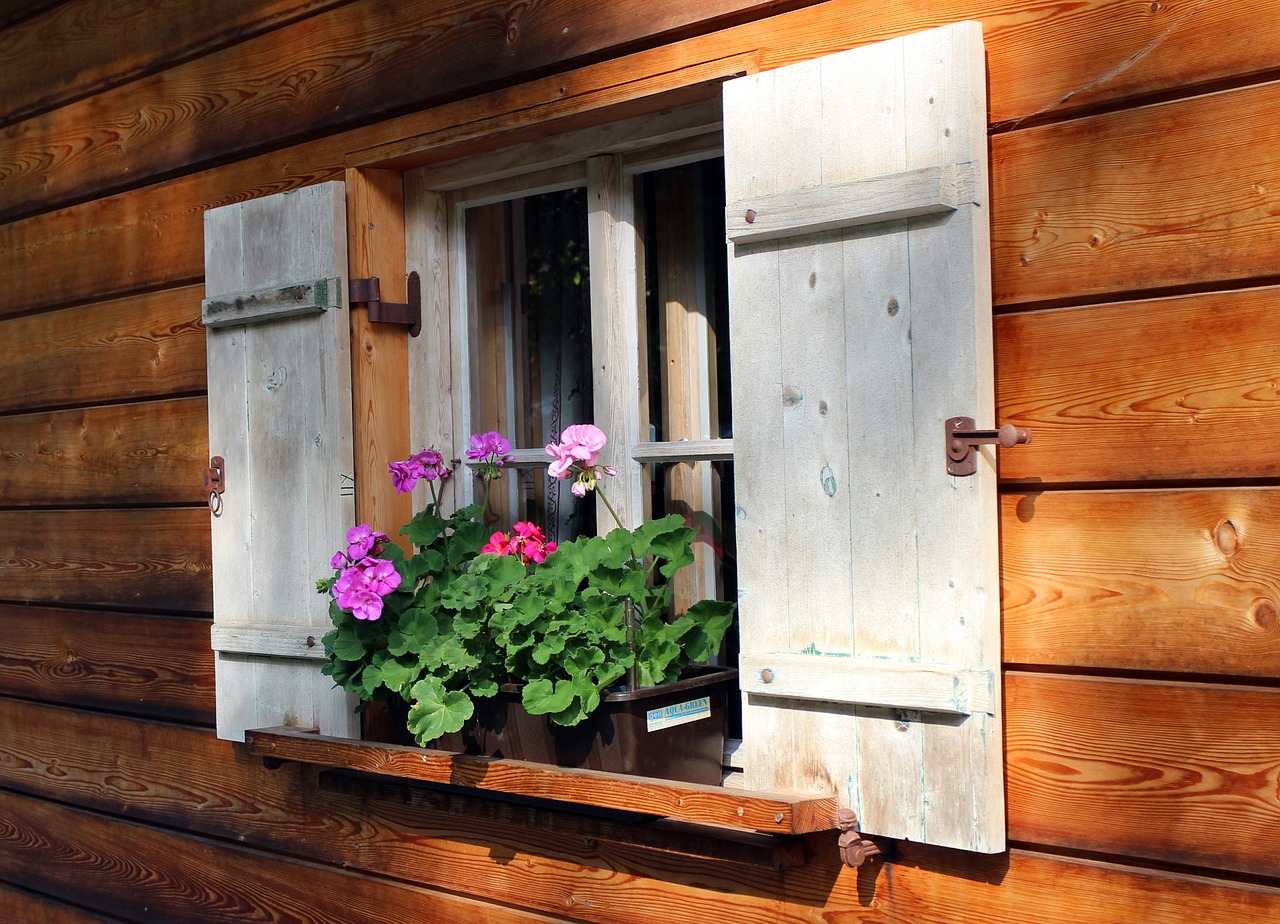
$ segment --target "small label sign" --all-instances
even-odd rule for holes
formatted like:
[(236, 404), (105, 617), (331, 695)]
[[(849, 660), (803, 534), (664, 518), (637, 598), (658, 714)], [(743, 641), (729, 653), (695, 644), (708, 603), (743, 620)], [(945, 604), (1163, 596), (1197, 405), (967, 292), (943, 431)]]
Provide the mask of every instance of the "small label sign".
[(648, 711), (646, 715), (647, 721), (647, 731), (651, 732), (696, 721), (710, 716), (710, 698), (705, 696), (699, 698)]

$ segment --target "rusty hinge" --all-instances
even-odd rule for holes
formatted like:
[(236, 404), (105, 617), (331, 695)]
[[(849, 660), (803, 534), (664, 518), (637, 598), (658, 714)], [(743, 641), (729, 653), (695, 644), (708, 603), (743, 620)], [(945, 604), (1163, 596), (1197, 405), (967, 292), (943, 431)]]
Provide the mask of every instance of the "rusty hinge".
[(407, 326), (412, 337), (418, 336), (421, 330), (421, 290), (419, 274), (415, 271), (409, 274), (407, 282), (407, 303), (382, 302), (379, 277), (353, 278), (349, 280), (349, 301), (353, 304), (366, 304), (370, 321), (377, 323), (389, 323)]
[(209, 506), (214, 516), (220, 516), (222, 509), (222, 496), (225, 490), (225, 459), (219, 455), (211, 458), (209, 467), (205, 468), (203, 473), (204, 487), (209, 496)]
[(1016, 445), (1030, 443), (1031, 431), (1025, 428), (1020, 428), (1008, 423), (996, 430), (975, 430), (975, 420), (970, 417), (954, 417), (946, 420), (945, 424), (947, 469), (948, 474), (956, 476), (974, 475), (977, 470), (976, 447), (983, 444), (998, 444), (1007, 449)]

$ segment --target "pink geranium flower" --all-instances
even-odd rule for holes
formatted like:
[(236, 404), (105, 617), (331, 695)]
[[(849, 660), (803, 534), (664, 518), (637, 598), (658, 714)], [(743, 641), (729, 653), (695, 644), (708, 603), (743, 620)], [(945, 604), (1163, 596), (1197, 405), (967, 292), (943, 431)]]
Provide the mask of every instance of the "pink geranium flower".
[(549, 476), (563, 481), (573, 469), (593, 468), (607, 441), (603, 431), (591, 424), (575, 424), (565, 429), (562, 433), (559, 443), (548, 443), (545, 451), (555, 459), (549, 466)]

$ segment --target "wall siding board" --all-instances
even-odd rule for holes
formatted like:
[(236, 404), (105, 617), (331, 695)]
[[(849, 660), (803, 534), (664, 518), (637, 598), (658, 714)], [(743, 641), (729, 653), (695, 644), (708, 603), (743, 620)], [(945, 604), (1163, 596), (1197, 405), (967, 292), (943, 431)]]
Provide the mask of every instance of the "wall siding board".
[[(0, 58), (0, 921), (241, 920), (251, 910), (273, 919), (670, 921), (674, 914), (730, 923), (1023, 924), (1280, 920), (1280, 874), (1264, 848), (1277, 826), (1276, 120), (1280, 21), (1268, 0), (722, 0), (713, 5), (269, 0), (255, 26), (247, 4), (229, 0), (243, 18), (187, 28), (208, 12), (177, 0), (145, 0), (121, 42), (83, 28), (128, 7), (126, 0), (0, 3), (0, 50), (44, 40), (47, 25), (81, 53), (47, 42), (56, 72), (12, 51)], [(312, 771), (269, 771), (212, 734), (208, 512), (195, 492), (205, 449), (187, 461), (156, 456), (141, 416), (135, 453), (104, 431), (136, 405), (182, 416), (203, 399), (203, 338), (198, 311), (203, 209), (341, 177), (346, 167), (391, 157), (427, 162), (654, 108), (647, 97), (967, 18), (983, 20), (990, 79), (998, 395), (1002, 417), (1035, 430), (1035, 442), (1001, 454), (1005, 659), (1010, 665), (1123, 673), (1120, 677), (1007, 673), (1009, 837), (1055, 854), (1016, 849), (989, 858), (902, 842), (891, 861), (856, 872), (838, 866), (832, 836), (806, 837), (804, 864), (780, 872), (555, 827), (515, 826), (490, 803), (483, 814), (414, 799), (322, 790)], [(202, 435), (180, 423), (170, 442), (190, 458)], [(190, 505), (176, 509), (74, 509), (104, 502)], [(1168, 682), (1179, 673), (1271, 685)], [(1191, 489), (1198, 481), (1249, 481), (1253, 487)], [(1200, 866), (1203, 876), (1160, 871), (1161, 864)], [(499, 65), (477, 67), (474, 42)], [(1110, 854), (1117, 862), (1081, 859), (1080, 853)]]
[(1160, 291), (1194, 283), (1200, 286), (1275, 279), (1280, 225), (1280, 189), (1271, 179), (1280, 167), (1280, 123), (1257, 116), (1280, 106), (1280, 81), (994, 136), (991, 141), (993, 214), (992, 239), (996, 305), (1005, 306), (1102, 298), (1116, 293)]
[(203, 487), (202, 468), (208, 464), (207, 411), (203, 397), (171, 401), (149, 402), (24, 415), (0, 418), (0, 497), (5, 507), (201, 503), (209, 499)]
[(1280, 475), (1280, 461), (1273, 444), (1280, 401), (1274, 350), (1280, 338), (1279, 288), (1259, 288), (999, 316), (995, 324), (998, 365), (998, 419), (1033, 429), (1033, 443), (1000, 455), (1000, 475), (1007, 486), (1151, 481), (1274, 478)]
[(0, 341), (6, 344), (0, 359), (0, 412), (23, 412), (45, 407), (55, 407), (203, 392), (206, 387), (204, 333), (200, 323), (200, 288), (183, 287), (0, 322)]
[(208, 528), (209, 510), (205, 507), (192, 509), (0, 511), (0, 600), (25, 603), (82, 604), (131, 609), (208, 612), (212, 609), (210, 543)]
[(134, 920), (162, 920), (169, 924), (211, 924), (222, 921), (244, 921), (247, 915), (270, 921), (306, 921), (310, 924), (383, 924), (387, 921), (431, 921), (446, 924), (548, 924), (565, 919), (504, 907), (281, 857), (255, 850), (96, 815), (55, 804), (0, 792), (0, 851), (0, 878), (18, 878), (40, 891), (73, 896), (102, 910)]
[[(214, 704), (213, 655), (209, 645), (209, 622), (201, 619), (41, 607), (37, 608), (0, 605), (0, 633), (6, 641), (0, 659), (0, 694), (32, 700), (145, 715), (176, 721), (212, 725)], [(13, 734), (26, 734), (20, 725)]]
[(1280, 690), (1270, 689), (1009, 673), (1006, 677), (1006, 751), (1010, 830), (1018, 840), (1275, 878), (1278, 873), (1272, 837), (1280, 824)]
[[(1026, 907), (1036, 907), (1036, 924), (1088, 924), (1140, 919), (1169, 924), (1194, 918), (1215, 924), (1262, 920), (1280, 910), (1280, 888), (1252, 887), (1020, 851), (987, 857), (903, 842), (891, 864), (858, 872), (840, 868), (830, 834), (804, 838), (804, 863), (778, 872), (742, 866), (716, 856), (681, 854), (674, 834), (671, 850), (573, 833), (571, 823), (516, 825), (480, 812), (451, 813), (428, 808), (429, 802), (391, 793), (384, 798), (315, 790), (314, 776), (295, 767), (274, 771), (209, 732), (0, 700), (0, 729), (30, 729), (25, 735), (0, 735), (0, 786), (30, 795), (73, 800), (98, 812), (127, 812), (133, 819), (156, 821), (201, 835), (244, 840), (265, 849), (284, 849), (351, 869), (373, 871), (426, 886), (498, 901), (518, 893), (530, 908), (600, 923), (624, 919), (642, 924), (670, 924), (672, 906), (692, 920), (825, 924), (835, 912), (844, 920), (904, 923), (921, 920), (979, 924), (1026, 924)], [(1055, 788), (1072, 781), (1042, 784), (1032, 780), (1012, 790), (1019, 817), (1041, 813), (1069, 824), (1070, 812), (1050, 806)], [(1028, 744), (1055, 751), (1078, 735), (1078, 717), (1062, 709)], [(1123, 744), (1102, 739), (1097, 761), (1132, 759)], [(1237, 838), (1243, 822), (1221, 807), (1224, 839)], [(1026, 841), (1041, 828), (1015, 826), (1010, 833)], [(1176, 698), (1200, 695), (1193, 684), (1166, 693)], [(1187, 703), (1208, 708), (1237, 705), (1228, 699)], [(1214, 722), (1207, 712), (1198, 732), (1212, 738)], [(1115, 783), (1142, 792), (1145, 781), (1134, 778)], [(1044, 709), (1017, 725), (1032, 728)], [(1176, 845), (1176, 827), (1164, 841)], [(1263, 740), (1261, 729), (1245, 740)], [(1200, 808), (1214, 811), (1210, 798)]]
[(1280, 521), (1280, 489), (1270, 487), (1165, 491), (1014, 492), (1002, 497), (1004, 660), (1009, 663), (1081, 668), (1280, 678), (1280, 540), (1273, 525)]
[(215, 6), (189, 3), (184, 0), (109, 0), (73, 0), (0, 33), (0, 50), (7, 63), (0, 66), (0, 83), (6, 103), (0, 122), (9, 123), (115, 86), (232, 44), (349, 0), (225, 0)]

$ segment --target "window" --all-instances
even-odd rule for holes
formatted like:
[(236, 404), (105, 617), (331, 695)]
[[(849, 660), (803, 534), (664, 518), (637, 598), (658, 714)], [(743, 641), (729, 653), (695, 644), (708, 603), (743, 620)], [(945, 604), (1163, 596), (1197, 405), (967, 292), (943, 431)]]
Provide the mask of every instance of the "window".
[[(568, 336), (539, 315), (499, 335), (531, 266), (529, 220), (585, 193), (589, 292), (591, 394), (594, 422), (609, 434), (615, 506), (626, 522), (678, 505), (733, 521), (737, 575), (709, 560), (689, 594), (739, 591), (744, 776), (749, 789), (837, 793), (870, 833), (993, 853), (1004, 847), (999, 671), (998, 545), (993, 455), (985, 452), (972, 478), (947, 474), (943, 421), (962, 414), (990, 427), (993, 411), (986, 171), (984, 57), (980, 24), (961, 23), (730, 81), (724, 89), (724, 133), (709, 132), (706, 108), (647, 116), (412, 171), (405, 178), (409, 267), (427, 279), (423, 336), (410, 343), (413, 444), (459, 447), (482, 413), (516, 418), (562, 392), (545, 362)], [(288, 326), (232, 317), (228, 331), (254, 331), (247, 354), (239, 337), (210, 333), (211, 450), (228, 454), (226, 513), (214, 526), (220, 734), (234, 737), (254, 721), (324, 724), (343, 710), (331, 702), (303, 709), (276, 661), (307, 656), (305, 640), (323, 621), (277, 592), (291, 573), (317, 574), (333, 541), (346, 521), (318, 509), (305, 529), (264, 512), (342, 491), (341, 428), (325, 415), (342, 405), (341, 367), (316, 381), (275, 375), (269, 399), (235, 390), (250, 370), (300, 367), (335, 350), (331, 330), (315, 344), (281, 333)], [(686, 218), (663, 212), (709, 194), (708, 161), (724, 156), (727, 310), (716, 288), (707, 201)], [(251, 250), (246, 228), (210, 247), (211, 260), (270, 260), (270, 240)], [(298, 478), (279, 458), (279, 431), (299, 436), (315, 478)], [(482, 277), (498, 294), (471, 312), (472, 271), (487, 264)], [(534, 481), (512, 485), (511, 506), (547, 504)], [(236, 472), (253, 473), (254, 518), (233, 494)], [(705, 321), (686, 324), (666, 306), (705, 299)], [(237, 291), (237, 273), (212, 274), (211, 302)], [(472, 376), (478, 348), (502, 371), (497, 383)], [(701, 474), (687, 483), (667, 474), (675, 462), (696, 462)], [(699, 251), (703, 276), (662, 256)], [(723, 387), (724, 315), (732, 342), (730, 388)], [(302, 389), (314, 403), (314, 417), (281, 399)], [(219, 578), (263, 589), (263, 596), (218, 590)], [(676, 383), (675, 375), (696, 367), (704, 393)], [(308, 221), (333, 222), (332, 192)], [(260, 287), (298, 282), (265, 271)], [(324, 266), (342, 263), (337, 245)], [(326, 275), (309, 264), (292, 272)]]

